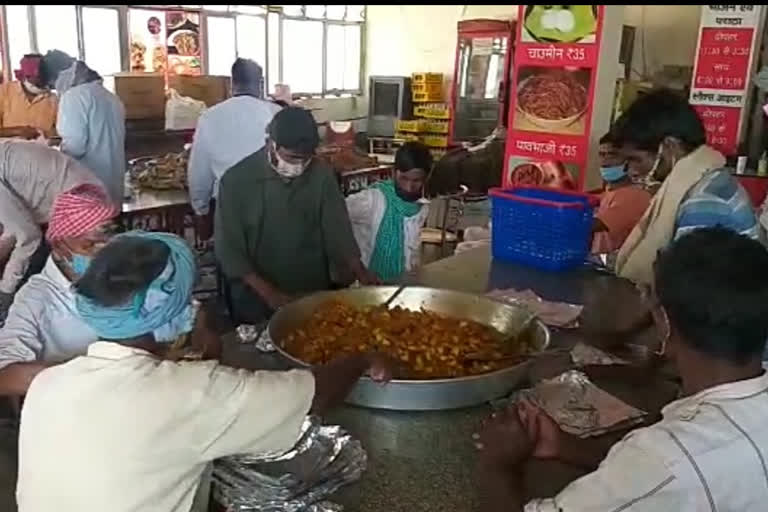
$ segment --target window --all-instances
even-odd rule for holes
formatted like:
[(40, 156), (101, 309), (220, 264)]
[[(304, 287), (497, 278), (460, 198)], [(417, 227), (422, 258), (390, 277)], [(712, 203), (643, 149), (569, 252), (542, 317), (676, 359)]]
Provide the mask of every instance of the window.
[(74, 57), (80, 57), (78, 38), (77, 17), (75, 5), (42, 5), (34, 6), (35, 24), (38, 52), (44, 54), (49, 50), (58, 49)]
[(24, 5), (6, 5), (6, 22), (9, 47), (8, 51), (10, 62), (10, 68), (13, 70), (18, 69), (20, 61), (25, 54), (31, 53), (32, 47), (29, 27), (28, 6)]
[[(207, 5), (203, 6), (159, 5), (5, 5), (4, 29), (8, 35), (8, 46), (3, 53), (4, 63), (15, 69), (24, 54), (58, 49), (86, 61), (89, 66), (106, 77), (121, 71), (146, 72), (189, 72), (228, 75), (235, 57), (251, 58), (261, 65), (265, 74), (267, 92), (274, 92), (276, 84), (287, 84), (294, 94), (316, 96), (330, 95), (342, 97), (362, 93), (361, 74), (365, 5)], [(197, 49), (204, 49), (202, 71), (199, 52), (190, 53), (169, 44), (168, 37), (175, 37), (174, 22), (179, 17), (205, 21), (205, 29), (198, 33), (197, 21), (176, 31), (193, 31), (198, 34)]]
[(111, 75), (121, 71), (121, 62), (119, 24), (119, 15), (118, 10), (110, 8), (101, 8), (83, 7), (82, 12), (83, 47), (84, 59), (90, 67), (103, 76)]
[(282, 82), (288, 84), (293, 94), (323, 94), (323, 23), (319, 21), (285, 19), (283, 23), (282, 42)]
[(266, 19), (262, 16), (239, 15), (236, 17), (237, 51), (237, 56), (239, 57), (251, 59), (261, 65), (264, 72), (267, 73), (266, 46)]
[(329, 24), (327, 28), (326, 47), (327, 62), (326, 91), (341, 90), (339, 91), (355, 90), (359, 88), (360, 74), (361, 32), (359, 25), (345, 25)]
[(231, 71), (231, 67), (236, 57), (235, 24), (235, 20), (230, 17), (209, 16), (207, 19), (208, 43), (208, 51), (207, 55), (208, 69), (209, 74), (216, 75), (229, 75)]
[[(361, 81), (362, 27), (364, 19), (365, 6), (349, 5), (285, 5), (281, 7), (282, 15), (281, 51), (280, 64), (281, 68), (280, 81), (289, 85), (294, 94), (323, 95), (347, 95), (351, 93), (360, 93), (362, 89)], [(272, 60), (272, 29), (270, 25), (270, 60)], [(270, 90), (273, 83), (270, 78)]]

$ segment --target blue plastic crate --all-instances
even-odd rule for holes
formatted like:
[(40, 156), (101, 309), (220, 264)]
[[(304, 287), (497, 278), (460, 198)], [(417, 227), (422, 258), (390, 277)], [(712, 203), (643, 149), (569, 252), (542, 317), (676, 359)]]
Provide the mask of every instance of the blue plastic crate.
[(593, 220), (594, 200), (588, 194), (553, 189), (533, 187), (516, 187), (508, 189), (491, 189), (490, 194), (492, 202), (492, 255), (497, 259), (526, 265), (545, 270), (565, 270), (582, 264), (588, 254)]

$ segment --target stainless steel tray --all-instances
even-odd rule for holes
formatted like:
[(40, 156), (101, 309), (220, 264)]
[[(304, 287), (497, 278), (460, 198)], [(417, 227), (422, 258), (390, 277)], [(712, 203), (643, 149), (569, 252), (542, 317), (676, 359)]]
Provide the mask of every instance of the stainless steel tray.
[[(347, 403), (366, 407), (396, 410), (431, 410), (454, 409), (478, 404), (496, 399), (508, 393), (522, 382), (526, 374), (528, 362), (525, 362), (486, 374), (450, 379), (424, 380), (394, 380), (383, 386), (366, 377), (360, 379), (347, 399)], [(391, 305), (416, 310), (423, 308), (454, 317), (471, 320), (493, 327), (503, 333), (512, 333), (530, 314), (521, 306), (503, 303), (483, 296), (461, 292), (423, 287), (407, 287), (395, 298)], [(318, 306), (329, 299), (337, 298), (362, 306), (383, 304), (398, 287), (388, 286), (345, 289), (340, 291), (320, 292), (300, 299), (279, 310), (271, 319), (268, 327), (270, 336), (277, 350), (284, 356), (298, 365), (307, 365), (283, 350), (282, 345), (286, 336), (307, 320)], [(537, 319), (531, 327), (533, 343), (539, 352), (549, 347), (550, 333), (547, 327)]]

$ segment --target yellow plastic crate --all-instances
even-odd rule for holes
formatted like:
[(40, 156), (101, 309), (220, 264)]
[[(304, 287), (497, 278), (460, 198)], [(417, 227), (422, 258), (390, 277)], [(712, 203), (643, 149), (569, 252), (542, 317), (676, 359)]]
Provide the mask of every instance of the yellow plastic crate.
[(402, 132), (418, 133), (422, 131), (422, 127), (423, 121), (418, 119), (414, 120), (395, 120), (395, 131)]
[(420, 139), (422, 143), (429, 147), (444, 148), (448, 147), (448, 137), (439, 135), (422, 135)]
[(411, 79), (412, 84), (437, 83), (442, 83), (443, 79), (443, 73), (429, 73), (421, 72), (419, 73), (413, 73)]
[(419, 135), (415, 134), (416, 133), (400, 132), (396, 132), (395, 135), (395, 139), (397, 139), (402, 140), (407, 142), (412, 141), (419, 141), (420, 139)]
[(411, 89), (413, 93), (425, 93), (431, 95), (442, 95), (442, 83), (430, 83), (412, 84)]
[(433, 119), (450, 119), (450, 108), (447, 104), (441, 103), (434, 103), (432, 104), (418, 105), (414, 107), (414, 113), (417, 117), (421, 117)]
[(412, 101), (417, 103), (434, 102), (438, 102), (442, 101), (443, 97), (442, 96), (442, 92), (436, 93), (428, 93), (412, 92)]
[(422, 132), (434, 133), (439, 134), (445, 134), (449, 133), (450, 125), (448, 121), (435, 120), (429, 119), (425, 119), (422, 123)]

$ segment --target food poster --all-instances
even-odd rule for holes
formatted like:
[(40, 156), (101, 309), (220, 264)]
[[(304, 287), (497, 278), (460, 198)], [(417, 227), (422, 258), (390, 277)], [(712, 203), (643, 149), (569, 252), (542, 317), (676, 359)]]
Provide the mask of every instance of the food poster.
[(160, 11), (136, 9), (129, 9), (130, 48), (130, 69), (134, 72), (165, 72), (167, 68), (167, 62), (165, 12)]
[(178, 75), (192, 75), (197, 76), (202, 74), (200, 44), (200, 17), (199, 13), (179, 11), (166, 11), (167, 41), (168, 63), (168, 73)]
[(570, 189), (582, 189), (588, 153), (588, 145), (602, 22), (603, 7), (595, 5), (529, 5), (520, 7), (517, 37), (508, 124), (509, 127), (503, 181), (504, 186), (531, 185)]
[(699, 114), (707, 132), (707, 143), (727, 155), (737, 154), (745, 104), (748, 96), (749, 78), (752, 68), (755, 39), (760, 21), (762, 5), (705, 5), (702, 10), (696, 58), (690, 96), (690, 101)]

